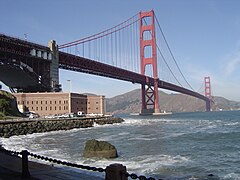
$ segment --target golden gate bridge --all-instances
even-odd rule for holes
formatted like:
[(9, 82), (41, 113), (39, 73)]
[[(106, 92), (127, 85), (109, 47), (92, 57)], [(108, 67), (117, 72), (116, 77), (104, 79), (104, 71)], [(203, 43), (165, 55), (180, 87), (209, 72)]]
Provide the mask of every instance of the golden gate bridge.
[(61, 87), (59, 83), (59, 68), (74, 71), (112, 78), (139, 84), (141, 84), (141, 88), (142, 104), (141, 113), (160, 113), (159, 106), (158, 88), (160, 88), (182, 93), (198, 98), (206, 102), (206, 111), (212, 110), (212, 102), (210, 78), (205, 76), (205, 95), (195, 92), (192, 87), (186, 79), (177, 63), (157, 18), (153, 10), (148, 12), (141, 12), (121, 23), (111, 28), (93, 35), (57, 46), (55, 41), (50, 41), (48, 47), (2, 34), (0, 34), (0, 80), (17, 92), (61, 91)]

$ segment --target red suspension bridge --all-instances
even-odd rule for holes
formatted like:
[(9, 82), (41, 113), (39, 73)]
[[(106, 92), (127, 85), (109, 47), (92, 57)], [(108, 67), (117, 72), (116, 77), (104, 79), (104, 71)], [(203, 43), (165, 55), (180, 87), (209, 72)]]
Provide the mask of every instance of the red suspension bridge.
[[(182, 93), (204, 100), (206, 103), (206, 111), (212, 110), (212, 101), (210, 85), (210, 78), (205, 81), (205, 96), (195, 91), (188, 82), (179, 67), (153, 10), (149, 12), (142, 12), (115, 26), (106, 30), (88, 37), (57, 46), (54, 40), (50, 42), (48, 47), (4, 35), (0, 35), (0, 80), (13, 89), (17, 89), (17, 91), (31, 92), (42, 91), (60, 91), (59, 78), (59, 68), (102, 76), (131, 82), (141, 84), (142, 93), (142, 108), (141, 113), (159, 113), (159, 105), (158, 88), (161, 88)], [(19, 78), (19, 74), (25, 77), (23, 82)], [(156, 36), (157, 32), (160, 35)]]

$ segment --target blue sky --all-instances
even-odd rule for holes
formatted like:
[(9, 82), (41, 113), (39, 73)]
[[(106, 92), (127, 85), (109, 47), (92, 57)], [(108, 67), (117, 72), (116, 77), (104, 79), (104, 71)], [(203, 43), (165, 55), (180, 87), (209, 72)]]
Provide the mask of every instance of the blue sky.
[[(55, 39), (59, 45), (61, 44), (97, 33), (113, 26), (131, 17), (140, 11), (147, 11), (153, 9), (164, 31), (165, 35), (179, 65), (182, 71), (194, 89), (198, 90), (202, 84), (204, 76), (211, 76), (213, 95), (218, 96), (223, 96), (229, 99), (240, 101), (240, 32), (240, 1), (236, 0), (163, 0), (159, 1), (155, 0), (123, 0), (119, 1), (107, 0), (73, 0), (69, 1), (59, 0), (50, 0), (33, 1), (27, 0), (15, 1), (11, 0), (7, 1), (0, 1), (0, 32), (17, 37), (24, 38), (24, 34), (27, 34), (27, 39), (31, 41), (46, 45), (50, 39)], [(130, 83), (79, 73), (62, 70), (60, 70), (60, 81), (64, 91), (69, 91), (69, 82), (66, 81), (71, 79), (72, 91), (82, 93), (86, 92), (100, 94), (110, 97), (124, 93), (133, 89), (140, 88), (140, 85), (134, 85)]]

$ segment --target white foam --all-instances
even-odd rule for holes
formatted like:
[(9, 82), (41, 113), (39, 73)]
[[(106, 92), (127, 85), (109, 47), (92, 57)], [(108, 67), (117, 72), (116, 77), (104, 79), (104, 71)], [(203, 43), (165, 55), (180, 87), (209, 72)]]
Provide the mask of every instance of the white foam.
[(140, 119), (124, 119), (125, 121), (121, 124), (126, 125), (134, 126), (137, 125), (148, 125), (149, 123), (149, 121), (147, 119), (144, 121)]
[(161, 123), (176, 124), (182, 123), (182, 121), (175, 120), (169, 119), (139, 119), (125, 118), (127, 119), (123, 119), (125, 120), (122, 124), (126, 126), (126, 125), (129, 126), (140, 126), (151, 125), (157, 123)]
[(225, 124), (227, 126), (235, 126), (240, 124), (240, 122), (234, 122)]
[(123, 133), (119, 133), (118, 136), (124, 136), (130, 134), (130, 132), (121, 132)]
[(127, 171), (131, 173), (132, 172), (140, 174), (144, 174), (152, 172), (155, 170), (164, 166), (181, 165), (190, 161), (188, 157), (181, 156), (179, 155), (175, 156), (165, 155), (154, 155), (156, 156), (150, 155), (144, 155), (142, 156), (130, 158), (120, 158), (122, 157), (115, 159), (95, 159), (97, 160), (91, 159), (82, 159), (75, 161), (75, 163), (88, 165), (91, 166), (101, 167), (104, 168), (108, 165), (116, 163), (121, 164), (122, 164), (127, 167)]
[(100, 125), (95, 122), (93, 123), (93, 127), (90, 128), (103, 128), (113, 126), (119, 124), (119, 123), (110, 124), (106, 124)]
[(240, 174), (232, 173), (228, 174), (223, 177), (223, 179), (228, 180), (240, 180)]
[(146, 141), (155, 140), (158, 138), (154, 138), (142, 137), (138, 136), (140, 137), (137, 137), (129, 138), (129, 140), (137, 140)]

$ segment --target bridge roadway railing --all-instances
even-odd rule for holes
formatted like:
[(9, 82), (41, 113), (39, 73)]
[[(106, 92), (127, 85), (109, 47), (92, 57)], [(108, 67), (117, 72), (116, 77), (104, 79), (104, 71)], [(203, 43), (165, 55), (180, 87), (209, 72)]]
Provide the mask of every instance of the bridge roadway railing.
[[(8, 150), (1, 148), (0, 147), (0, 151), (1, 151), (9, 155), (21, 156), (22, 158), (22, 178), (31, 178), (31, 175), (28, 166), (28, 159), (29, 155), (30, 157), (49, 162), (57, 164), (81, 169), (84, 170), (105, 173), (105, 180), (127, 180), (129, 176), (131, 179), (148, 180), (156, 180), (156, 179), (152, 177), (148, 177), (148, 178), (142, 175), (139, 176), (133, 173), (131, 173), (131, 174), (127, 172), (126, 167), (121, 164), (111, 164), (105, 168), (100, 168), (83, 165), (77, 164), (56, 159), (44, 156), (39, 155), (29, 152), (26, 150), (24, 150), (20, 152)], [(157, 180), (161, 180), (163, 179), (159, 179)]]

